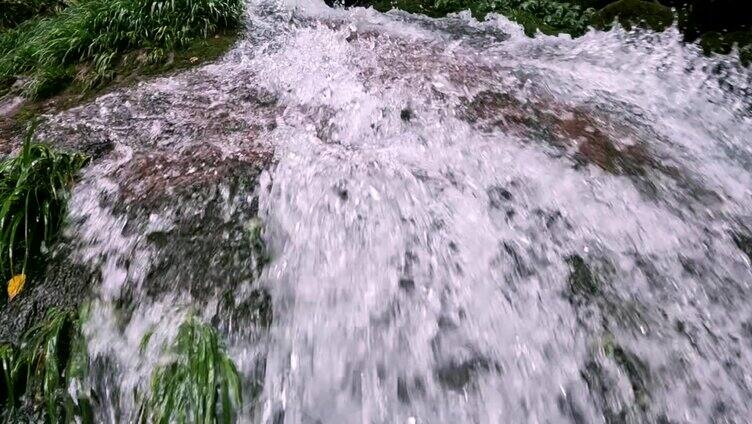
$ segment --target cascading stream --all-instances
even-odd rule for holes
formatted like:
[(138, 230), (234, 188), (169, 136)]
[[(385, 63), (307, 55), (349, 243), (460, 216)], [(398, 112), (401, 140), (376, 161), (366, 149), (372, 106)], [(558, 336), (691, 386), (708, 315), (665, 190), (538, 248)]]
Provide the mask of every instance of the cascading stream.
[[(248, 35), (219, 63), (115, 92), (53, 117), (42, 130), (52, 138), (111, 144), (114, 148), (86, 171), (72, 198), (70, 235), (79, 261), (95, 268), (101, 280), (86, 328), (93, 371), (89, 384), (103, 394), (96, 408), (101, 421), (128, 422), (137, 415), (138, 390), (147, 390), (162, 344), (175, 336), (179, 323), (191, 313), (219, 327), (243, 376), (247, 393), (241, 421), (277, 423), (597, 422), (662, 423), (746, 422), (752, 412), (747, 400), (752, 395), (751, 222), (750, 75), (730, 58), (705, 58), (673, 29), (663, 33), (591, 32), (582, 37), (525, 37), (520, 28), (500, 15), (479, 23), (467, 13), (440, 19), (366, 9), (332, 10), (317, 0), (248, 3)], [(258, 216), (263, 224), (268, 264), (245, 237)]]

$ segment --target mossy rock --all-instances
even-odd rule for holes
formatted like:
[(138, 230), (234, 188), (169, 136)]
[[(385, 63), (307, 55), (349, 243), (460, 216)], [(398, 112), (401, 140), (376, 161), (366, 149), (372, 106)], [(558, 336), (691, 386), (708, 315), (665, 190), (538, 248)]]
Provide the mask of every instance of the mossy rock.
[(672, 24), (674, 20), (673, 12), (667, 7), (655, 2), (642, 0), (620, 0), (605, 7), (597, 12), (594, 16), (592, 22), (593, 26), (600, 29), (607, 29), (611, 27), (614, 21), (618, 21), (624, 28), (630, 29), (634, 26), (639, 26), (648, 28), (657, 31), (662, 31)]

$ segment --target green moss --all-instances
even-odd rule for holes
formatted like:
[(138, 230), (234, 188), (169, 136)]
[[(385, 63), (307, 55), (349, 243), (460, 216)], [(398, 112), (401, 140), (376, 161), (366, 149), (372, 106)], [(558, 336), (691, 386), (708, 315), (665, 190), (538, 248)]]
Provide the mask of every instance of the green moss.
[(615, 20), (619, 22), (624, 28), (630, 29), (634, 26), (643, 26), (658, 31), (662, 31), (672, 24), (674, 18), (672, 10), (656, 2), (643, 0), (620, 0), (607, 6), (595, 13), (592, 19), (593, 26), (597, 28), (604, 29), (610, 28)]

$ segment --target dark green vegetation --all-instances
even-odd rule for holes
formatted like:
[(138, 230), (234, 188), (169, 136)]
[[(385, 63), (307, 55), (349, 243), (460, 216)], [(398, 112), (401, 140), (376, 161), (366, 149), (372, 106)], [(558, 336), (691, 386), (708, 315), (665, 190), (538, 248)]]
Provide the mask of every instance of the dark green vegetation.
[(0, 253), (0, 277), (6, 279), (16, 274), (25, 274), (30, 261), (37, 263), (42, 253), (53, 243), (65, 216), (68, 194), (75, 175), (86, 162), (86, 157), (80, 154), (59, 152), (45, 145), (35, 142), (30, 130), (18, 155), (4, 160), (0, 165)]
[(0, 33), (0, 87), (7, 86), (22, 78), (25, 97), (42, 98), (56, 94), (74, 81), (85, 87), (95, 87), (111, 80), (116, 76), (118, 68), (131, 63), (134, 57), (138, 63), (155, 64), (169, 61), (174, 51), (185, 49), (196, 39), (205, 38), (238, 26), (242, 15), (242, 0), (82, 0), (50, 16), (33, 18)]
[(728, 54), (734, 45), (738, 46), (743, 64), (749, 64), (752, 60), (752, 13), (731, 0), (492, 0), (365, 0), (344, 3), (353, 5), (372, 6), (379, 11), (387, 11), (394, 8), (413, 13), (419, 13), (434, 17), (444, 16), (450, 13), (468, 10), (478, 19), (482, 19), (489, 13), (499, 13), (520, 24), (528, 35), (533, 35), (538, 31), (547, 34), (567, 33), (576, 36), (582, 35), (591, 26), (598, 29), (609, 29), (616, 21), (626, 28), (645, 27), (657, 31), (663, 30), (676, 22), (688, 42), (699, 41), (706, 54), (717, 53)]
[(68, 0), (0, 0), (0, 29), (14, 27), (24, 21), (36, 16), (54, 14), (64, 9), (71, 2)]
[[(86, 348), (86, 340), (80, 326), (89, 316), (85, 306), (79, 314), (53, 309), (49, 310), (44, 320), (25, 333), (18, 345), (0, 344), (0, 421), (8, 423), (23, 421), (69, 422), (94, 423), (92, 404), (97, 398), (86, 383), (89, 360)], [(140, 422), (157, 423), (188, 422), (213, 422), (230, 423), (241, 402), (241, 384), (235, 365), (227, 355), (214, 329), (190, 317), (181, 326), (172, 346), (165, 352), (172, 360), (159, 366), (152, 376), (151, 392), (142, 404)]]
[(592, 21), (593, 25), (597, 28), (607, 28), (617, 21), (629, 30), (634, 26), (643, 26), (658, 31), (663, 30), (672, 24), (674, 20), (674, 14), (670, 9), (658, 3), (644, 0), (620, 0), (606, 6), (595, 14)]
[(416, 0), (378, 0), (372, 3), (377, 10), (385, 11), (395, 8), (414, 13), (420, 13), (435, 17), (444, 16), (449, 13), (469, 10), (477, 19), (482, 19), (489, 13), (500, 13), (521, 24), (528, 35), (532, 35), (538, 30), (547, 34), (554, 34), (563, 32), (575, 35), (580, 35), (586, 31), (594, 10), (573, 2), (550, 0)]
[[(0, 417), (3, 422), (36, 421), (46, 417), (48, 422), (73, 422), (77, 419), (84, 423), (93, 423), (88, 395), (80, 387), (80, 380), (84, 375), (88, 360), (85, 347), (85, 340), (80, 330), (80, 320), (75, 318), (75, 314), (55, 309), (48, 311), (44, 320), (26, 332), (18, 346), (7, 344), (0, 346), (0, 363), (3, 378), (0, 382), (0, 399), (2, 410)], [(68, 389), (72, 386), (80, 388), (74, 400)], [(81, 316), (87, 316), (84, 310)]]
[(168, 352), (171, 361), (158, 367), (152, 375), (151, 393), (143, 403), (140, 412), (139, 422), (164, 424), (176, 422), (211, 422), (232, 423), (235, 412), (241, 406), (241, 389), (240, 378), (233, 362), (227, 355), (214, 329), (193, 318), (190, 318), (180, 326), (177, 336)]

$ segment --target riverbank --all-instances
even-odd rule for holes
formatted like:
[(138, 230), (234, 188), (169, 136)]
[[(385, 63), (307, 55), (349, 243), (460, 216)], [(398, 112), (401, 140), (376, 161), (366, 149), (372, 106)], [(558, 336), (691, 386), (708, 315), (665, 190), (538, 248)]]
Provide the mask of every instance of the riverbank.
[(373, 7), (381, 12), (397, 9), (434, 17), (442, 17), (448, 14), (468, 10), (478, 19), (484, 19), (488, 13), (498, 13), (523, 26), (526, 34), (532, 36), (538, 31), (547, 35), (568, 34), (576, 37), (582, 35), (591, 27), (600, 30), (608, 30), (616, 21), (625, 28), (640, 27), (662, 32), (674, 23), (684, 36), (686, 42), (698, 43), (706, 54), (728, 54), (737, 47), (742, 64), (748, 66), (752, 61), (752, 22), (743, 16), (752, 16), (752, 7), (738, 5), (731, 1), (712, 2), (708, 0), (357, 0), (346, 4)]

